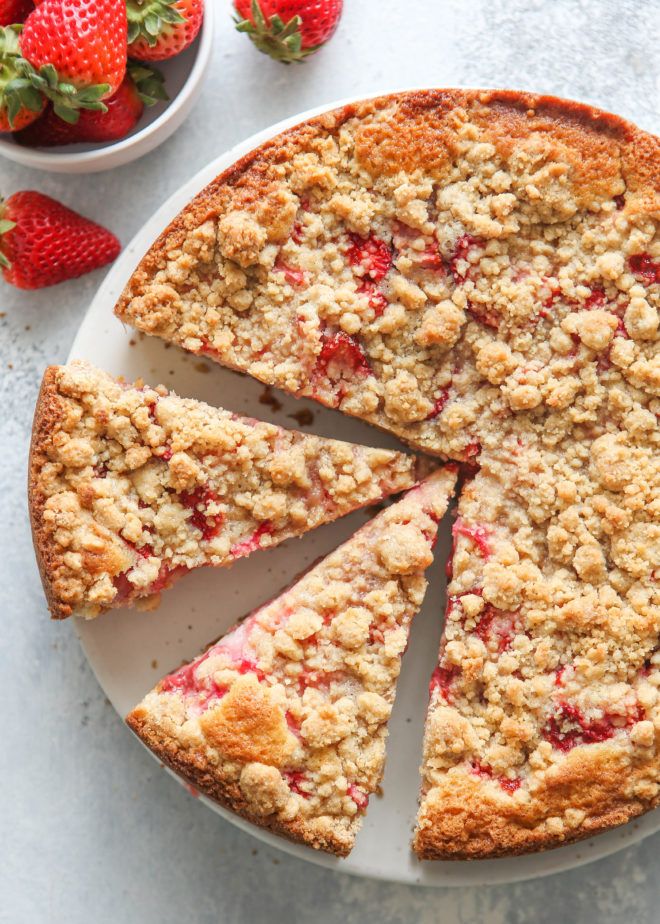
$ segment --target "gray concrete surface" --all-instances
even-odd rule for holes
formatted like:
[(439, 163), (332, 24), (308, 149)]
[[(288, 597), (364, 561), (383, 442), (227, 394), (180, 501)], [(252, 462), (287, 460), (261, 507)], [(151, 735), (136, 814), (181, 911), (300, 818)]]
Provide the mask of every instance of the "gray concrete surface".
[[(0, 482), (3, 516), (0, 593), (3, 627), (0, 637), (0, 921), (11, 923), (122, 924), (297, 922), (492, 924), (611, 924), (616, 921), (655, 924), (660, 920), (659, 835), (601, 862), (554, 878), (506, 887), (433, 891), (353, 879), (320, 869), (258, 844), (185, 795), (132, 739), (103, 696), (82, 655), (71, 626), (49, 623), (32, 554), (24, 497), (25, 466), (32, 410), (42, 370), (48, 362), (64, 360), (78, 325), (102, 276), (98, 274), (35, 294), (20, 293), (0, 284)], [(184, 128), (153, 155), (114, 172), (84, 177), (49, 176), (0, 162), (0, 187), (4, 193), (34, 187), (59, 198), (113, 228), (125, 243), (170, 192), (212, 157), (258, 129), (298, 111), (347, 95), (407, 85), (497, 85), (535, 89), (590, 101), (630, 117), (649, 130), (660, 131), (659, 0), (347, 0), (341, 28), (330, 46), (303, 67), (282, 68), (259, 55), (231, 27), (228, 2), (222, 1), (215, 59), (203, 96)]]

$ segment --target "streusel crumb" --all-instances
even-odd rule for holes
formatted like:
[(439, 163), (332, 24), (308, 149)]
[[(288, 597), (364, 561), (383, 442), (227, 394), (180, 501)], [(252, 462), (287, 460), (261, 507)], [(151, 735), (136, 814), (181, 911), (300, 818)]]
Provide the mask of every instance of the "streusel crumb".
[[(445, 639), (433, 690), (426, 738), (422, 806), (415, 844), (420, 856), (489, 856), (554, 846), (625, 821), (659, 802), (657, 686), (658, 633), (660, 353), (657, 346), (660, 297), (660, 140), (615, 117), (571, 102), (510, 92), (431, 91), (406, 93), (351, 105), (292, 130), (264, 146), (209, 186), (175, 221), (140, 264), (116, 310), (130, 324), (297, 395), (306, 395), (390, 431), (417, 448), (482, 468), (461, 500)], [(203, 232), (205, 248), (191, 263), (190, 244)], [(395, 566), (399, 549), (386, 550)]]
[(82, 362), (47, 369), (36, 412), (30, 472), (30, 502), (36, 548), (53, 616), (64, 617), (72, 614), (93, 617), (105, 608), (128, 605), (140, 598), (154, 598), (182, 574), (204, 565), (226, 565), (260, 548), (267, 548), (412, 485), (416, 479), (416, 460), (400, 453), (364, 447), (292, 431), (180, 397), (162, 387), (129, 386)]
[(411, 620), (423, 602), (426, 586), (424, 570), (432, 560), (432, 548), (456, 478), (454, 465), (435, 473), (378, 516), (279, 597), (254, 613), (198, 658), (163, 679), (126, 720), (158, 756), (193, 782), (197, 788), (248, 818), (289, 837), (341, 855), (349, 853), (371, 794), (378, 787), (383, 771), (387, 725)]

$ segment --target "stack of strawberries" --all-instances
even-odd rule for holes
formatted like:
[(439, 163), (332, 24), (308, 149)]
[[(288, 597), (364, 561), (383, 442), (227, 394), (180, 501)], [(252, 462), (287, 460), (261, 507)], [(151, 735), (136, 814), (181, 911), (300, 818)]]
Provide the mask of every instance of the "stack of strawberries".
[(84, 142), (106, 142), (122, 138), (135, 127), (145, 107), (166, 98), (162, 76), (145, 62), (166, 60), (187, 48), (198, 34), (203, 18), (203, 0), (0, 0), (0, 132), (15, 131), (17, 140), (28, 145), (49, 146)]
[[(111, 142), (123, 138), (137, 125), (145, 107), (167, 98), (161, 75), (148, 64), (173, 57), (188, 47), (199, 33), (204, 13), (204, 0), (0, 0), (0, 132), (13, 132), (18, 143), (41, 147), (87, 142)], [(19, 191), (0, 203), (0, 271), (6, 282), (23, 289), (36, 289), (70, 279), (110, 263), (120, 254), (120, 242), (111, 232), (38, 191)], [(334, 34), (342, 12), (343, 0), (232, 0), (237, 31), (247, 34), (258, 50), (283, 63), (300, 62), (320, 49)], [(345, 349), (342, 343), (328, 346), (333, 351)]]

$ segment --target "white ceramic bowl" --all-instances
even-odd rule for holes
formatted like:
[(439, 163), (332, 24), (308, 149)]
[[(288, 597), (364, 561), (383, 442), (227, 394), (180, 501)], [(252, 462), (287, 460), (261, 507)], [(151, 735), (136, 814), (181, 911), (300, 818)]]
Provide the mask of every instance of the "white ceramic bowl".
[(186, 119), (201, 90), (203, 80), (211, 59), (216, 0), (206, 0), (203, 24), (199, 34), (191, 46), (180, 55), (155, 65), (163, 73), (170, 100), (145, 109), (142, 117), (133, 131), (120, 141), (94, 144), (79, 144), (56, 148), (30, 148), (19, 144), (9, 135), (0, 138), (0, 155), (27, 167), (61, 173), (91, 173), (118, 167), (146, 154), (166, 140)]

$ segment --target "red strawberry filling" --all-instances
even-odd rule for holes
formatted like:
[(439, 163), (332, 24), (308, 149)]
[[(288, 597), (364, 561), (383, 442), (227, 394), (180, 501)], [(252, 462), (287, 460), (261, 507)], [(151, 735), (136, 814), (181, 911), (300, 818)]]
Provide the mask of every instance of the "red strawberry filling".
[(485, 527), (480, 525), (467, 523), (462, 517), (458, 517), (452, 528), (452, 534), (454, 537), (460, 535), (464, 536), (470, 539), (484, 558), (489, 558), (492, 553), (492, 549), (489, 540), (490, 531)]
[(439, 690), (440, 694), (447, 703), (451, 703), (452, 699), (451, 688), (460, 671), (459, 666), (453, 664), (448, 666), (438, 665), (433, 671), (429, 685), (429, 697), (432, 697), (435, 690)]
[(347, 252), (347, 258), (352, 267), (361, 267), (367, 276), (376, 282), (384, 278), (392, 265), (392, 256), (390, 248), (386, 242), (372, 235), (366, 238), (351, 232), (349, 236), (352, 245)]
[(444, 273), (444, 262), (440, 253), (436, 241), (427, 246), (421, 254), (416, 262), (423, 268)]
[(372, 371), (365, 353), (360, 343), (354, 338), (342, 331), (331, 332), (324, 330), (322, 334), (322, 347), (315, 364), (314, 371), (314, 376), (337, 388), (336, 399), (336, 405), (340, 405), (345, 395), (345, 389), (342, 383), (368, 376)]
[(306, 781), (306, 775), (301, 771), (284, 771), (282, 775), (287, 782), (291, 791), (306, 799), (310, 798), (311, 794), (301, 788), (301, 784)]
[(365, 279), (358, 288), (356, 292), (367, 295), (369, 305), (374, 311), (376, 317), (380, 317), (389, 303), (386, 297), (377, 287), (373, 281)]
[(565, 701), (559, 701), (557, 712), (549, 718), (542, 732), (543, 737), (551, 743), (558, 750), (566, 752), (579, 745), (601, 742), (612, 738), (620, 727), (628, 727), (645, 718), (645, 710), (638, 704), (634, 710), (625, 717), (605, 711), (600, 719), (587, 719), (578, 707)]
[(250, 536), (234, 545), (230, 550), (230, 554), (235, 558), (245, 557), (261, 547), (261, 538), (266, 535), (272, 535), (275, 529), (269, 521), (263, 521)]
[(369, 796), (360, 789), (354, 784), (349, 784), (347, 791), (348, 794), (353, 800), (359, 809), (363, 811), (367, 808), (369, 800)]
[(277, 272), (283, 273), (287, 282), (294, 287), (299, 287), (305, 284), (306, 278), (305, 272), (295, 267), (293, 267), (285, 263), (281, 260), (278, 260), (274, 266), (274, 271)]
[[(397, 251), (401, 252), (406, 251), (406, 255), (414, 265), (420, 268), (444, 273), (445, 266), (436, 240), (400, 221), (395, 221), (393, 227), (393, 244)], [(426, 244), (424, 250), (414, 249), (412, 245), (421, 240)]]
[(462, 282), (469, 278), (470, 270), (470, 266), (462, 266), (461, 264), (469, 263), (470, 250), (475, 247), (482, 246), (482, 242), (471, 235), (466, 233), (459, 237), (455, 244), (454, 249), (449, 259), (450, 270), (456, 283)]
[(159, 593), (173, 584), (176, 579), (187, 573), (189, 569), (184, 565), (176, 566), (171, 568), (163, 561), (160, 566), (159, 573), (157, 577), (149, 589), (149, 593)]
[(199, 487), (193, 492), (180, 494), (180, 503), (193, 512), (187, 521), (201, 532), (203, 540), (208, 541), (214, 538), (220, 533), (224, 519), (221, 513), (211, 515), (207, 513), (207, 508), (213, 503), (219, 503), (222, 499), (213, 491), (203, 487)]
[(629, 258), (629, 266), (632, 273), (643, 278), (647, 284), (651, 284), (660, 282), (660, 262), (654, 261), (648, 252), (634, 255)]
[(481, 613), (474, 632), (487, 646), (492, 642), (496, 642), (497, 650), (500, 654), (509, 649), (516, 633), (517, 623), (517, 613), (501, 610), (487, 603)]
[(470, 459), (478, 456), (481, 450), (481, 444), (477, 441), (472, 441), (467, 444), (464, 450), (464, 453), (467, 459)]
[(485, 325), (496, 329), (499, 327), (500, 317), (495, 311), (486, 306), (468, 301), (466, 310), (469, 315), (479, 322)]
[(196, 697), (199, 706), (205, 709), (214, 701), (223, 698), (228, 691), (227, 687), (217, 685), (210, 676), (205, 677), (202, 683), (196, 678), (196, 670), (215, 650), (211, 649), (193, 663), (184, 666), (166, 677), (161, 682), (159, 688), (161, 692), (178, 693), (185, 697)]
[(561, 665), (555, 669), (555, 686), (563, 686), (563, 676), (566, 669), (566, 665)]
[(450, 394), (450, 388), (444, 388), (434, 402), (433, 408), (425, 420), (430, 420), (434, 419), (441, 414), (449, 400)]
[(479, 777), (493, 779), (505, 790), (510, 793), (517, 791), (522, 784), (522, 779), (519, 777), (510, 778), (502, 776), (495, 776), (491, 767), (476, 760), (472, 760), (470, 766), (470, 772)]
[(602, 308), (607, 304), (608, 300), (606, 294), (602, 288), (598, 287), (593, 287), (590, 295), (586, 300), (584, 304), (584, 309), (589, 310)]

